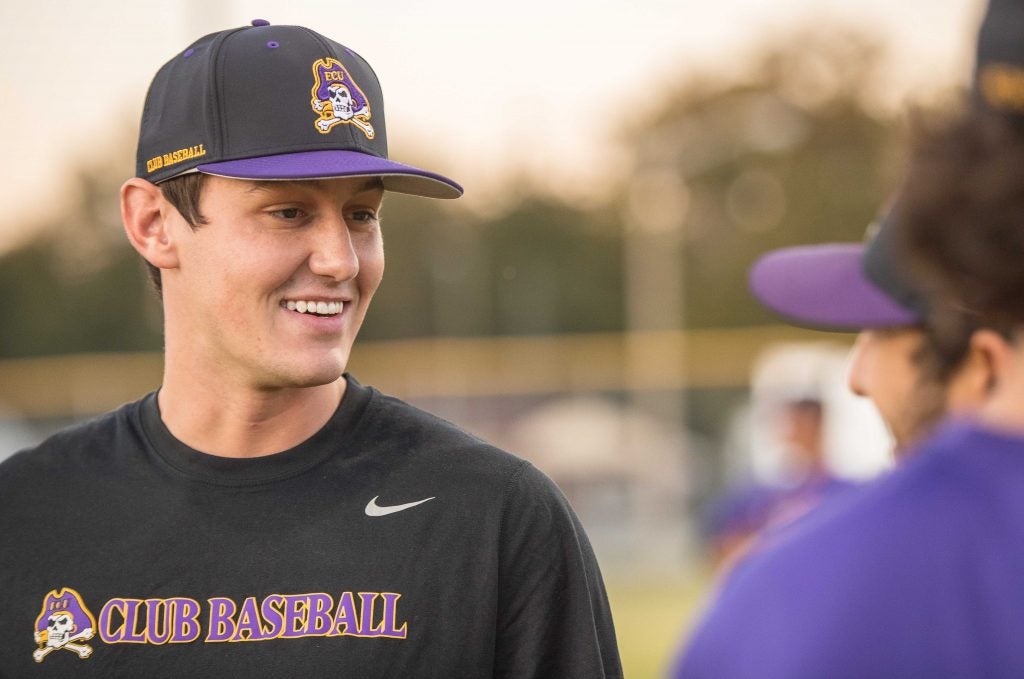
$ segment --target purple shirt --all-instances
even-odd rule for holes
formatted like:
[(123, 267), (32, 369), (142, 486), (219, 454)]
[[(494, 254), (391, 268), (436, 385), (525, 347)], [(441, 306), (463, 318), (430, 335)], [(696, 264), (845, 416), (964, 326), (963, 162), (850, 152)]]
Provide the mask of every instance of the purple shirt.
[(697, 627), (671, 676), (689, 679), (751, 677), (762, 679), (901, 677), (1024, 677), (1024, 439), (960, 422), (946, 424), (895, 472), (807, 516), (734, 571)]

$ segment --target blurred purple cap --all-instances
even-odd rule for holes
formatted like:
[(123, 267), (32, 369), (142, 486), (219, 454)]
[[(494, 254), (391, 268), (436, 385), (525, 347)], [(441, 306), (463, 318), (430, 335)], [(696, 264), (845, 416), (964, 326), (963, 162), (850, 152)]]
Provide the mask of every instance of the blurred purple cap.
[(922, 321), (918, 314), (899, 303), (870, 280), (865, 273), (864, 264), (867, 245), (850, 243), (846, 244), (827, 244), (793, 247), (773, 251), (760, 258), (750, 270), (750, 286), (753, 293), (765, 306), (796, 324), (819, 329), (854, 331), (866, 329), (916, 325)]

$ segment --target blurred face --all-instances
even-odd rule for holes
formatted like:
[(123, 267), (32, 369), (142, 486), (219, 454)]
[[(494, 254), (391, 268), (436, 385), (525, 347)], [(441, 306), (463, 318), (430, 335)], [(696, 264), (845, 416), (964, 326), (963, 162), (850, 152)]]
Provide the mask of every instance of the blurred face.
[(789, 403), (784, 406), (781, 417), (781, 438), (787, 445), (788, 461), (800, 471), (812, 471), (822, 467), (824, 463), (823, 436), (823, 420), (822, 405), (818, 402), (809, 400), (801, 402)]
[(377, 180), (362, 178), (293, 182), (260, 182), (209, 177), (203, 186), (199, 211), (207, 221), (193, 230), (187, 224), (175, 225), (175, 240), (180, 266), (164, 273), (164, 298), (168, 332), (182, 338), (192, 370), (201, 370), (204, 376), (259, 389), (314, 386), (336, 381), (345, 369), (350, 350), (383, 274), (384, 260), (379, 214), (383, 193)]
[(849, 383), (853, 392), (871, 399), (897, 442), (897, 455), (926, 433), (944, 415), (946, 400), (946, 386), (925, 377), (915, 361), (915, 355), (923, 341), (923, 332), (912, 328), (901, 329), (863, 331), (858, 336), (852, 352), (849, 373)]

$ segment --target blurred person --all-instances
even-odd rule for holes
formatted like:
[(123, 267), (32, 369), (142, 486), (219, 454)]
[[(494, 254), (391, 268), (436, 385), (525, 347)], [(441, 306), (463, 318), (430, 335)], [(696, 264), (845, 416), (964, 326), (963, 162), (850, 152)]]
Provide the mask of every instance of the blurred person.
[(778, 482), (751, 482), (731, 488), (711, 502), (705, 517), (705, 530), (711, 551), (712, 563), (717, 571), (724, 573), (754, 546), (763, 532), (776, 530), (805, 515), (821, 502), (856, 486), (853, 482), (838, 477), (829, 469), (824, 441), (825, 405), (820, 397), (806, 394), (781, 399), (770, 406), (773, 425), (778, 431), (783, 457), (783, 479)]
[(818, 397), (805, 397), (786, 402), (780, 406), (780, 413), (777, 418), (784, 447), (785, 481), (780, 489), (767, 523), (768, 528), (783, 526), (804, 515), (824, 500), (852, 487), (853, 483), (837, 477), (828, 466), (825, 442), (825, 403)]
[[(866, 245), (836, 244), (795, 247), (772, 252), (759, 260), (751, 270), (751, 289), (765, 305), (800, 325), (832, 330), (860, 329), (850, 356), (849, 385), (855, 393), (870, 398), (893, 436), (899, 467), (914, 466), (915, 443), (931, 433), (947, 413), (963, 416), (980, 409), (988, 398), (994, 375), (988, 354), (978, 340), (992, 331), (965, 325), (956, 337), (941, 337), (929, 321), (930, 308), (923, 288), (907, 275), (906, 267), (898, 264), (894, 236), (901, 218), (900, 200), (886, 214)], [(847, 644), (883, 643), (879, 627), (868, 629), (851, 612), (831, 610), (834, 602), (859, 600), (862, 577), (853, 560), (837, 564), (833, 573), (826, 564), (836, 548), (831, 543), (848, 539), (850, 530), (836, 519), (889, 481), (882, 479), (823, 504), (814, 512), (762, 534), (746, 558), (731, 571), (693, 632), (672, 675), (679, 677), (733, 677), (906, 676), (889, 670), (883, 658), (877, 666), (864, 661), (848, 665)], [(827, 643), (820, 637), (826, 629), (831, 635)], [(808, 600), (812, 591), (819, 601)]]
[(800, 478), (811, 478), (828, 475), (824, 443), (824, 404), (820, 398), (812, 396), (806, 396), (786, 401), (781, 405), (780, 425), (781, 434), (787, 453), (787, 468)]
[(586, 534), (561, 492), (538, 469), (422, 411), (360, 384), (345, 372), (350, 350), (384, 270), (380, 208), (386, 191), (455, 199), (463, 189), (441, 175), (388, 160), (380, 86), (370, 66), (353, 51), (307, 28), (253, 23), (202, 37), (162, 67), (151, 84), (142, 118), (136, 174), (121, 187), (122, 218), (128, 238), (148, 264), (163, 301), (166, 367), (160, 390), (99, 418), (66, 430), (0, 464), (0, 676), (309, 677), (340, 673), (361, 677), (620, 677), (621, 669), (603, 581)]
[(751, 291), (767, 307), (797, 325), (820, 330), (858, 333), (849, 358), (848, 383), (852, 392), (870, 399), (893, 437), (895, 456), (900, 458), (949, 411), (966, 411), (977, 407), (985, 394), (977, 389), (976, 365), (970, 352), (970, 329), (952, 343), (939, 337), (928, 323), (928, 302), (922, 287), (909, 277), (894, 255), (893, 233), (898, 227), (899, 197), (869, 229), (866, 244), (829, 244), (789, 247), (766, 254), (755, 263), (750, 272)]
[(975, 408), (957, 412), (916, 445), (897, 470), (799, 527), (736, 571), (697, 631), (675, 674), (682, 677), (1018, 677), (1024, 675), (1024, 586), (1019, 575), (1024, 567), (1024, 339), (1024, 278), (1020, 263), (1024, 253), (1024, 142), (1020, 118), (1024, 102), (1024, 3), (992, 0), (979, 37), (975, 108), (947, 123), (925, 130), (916, 142), (890, 238), (892, 251), (925, 296), (927, 331), (939, 356), (952, 356), (967, 342), (968, 389), (981, 396)]
[[(923, 293), (894, 260), (892, 237), (897, 209), (891, 206), (869, 227), (867, 244), (832, 243), (785, 248), (766, 254), (752, 266), (750, 280), (752, 292), (767, 307), (797, 325), (828, 331), (859, 331), (850, 355), (848, 382), (853, 393), (869, 398), (894, 439), (896, 457), (903, 458), (913, 443), (930, 431), (947, 412), (968, 412), (978, 407), (987, 393), (978, 387), (984, 383), (985, 365), (970, 354), (969, 333), (954, 343), (943, 343), (926, 324), (927, 302)], [(710, 508), (708, 529), (715, 563), (723, 572), (751, 550), (763, 547), (762, 537), (774, 538), (779, 530), (823, 500), (854, 487), (825, 473), (820, 406), (792, 411), (780, 421), (789, 421), (789, 463), (808, 477), (788, 492), (765, 484), (754, 484), (728, 495)]]

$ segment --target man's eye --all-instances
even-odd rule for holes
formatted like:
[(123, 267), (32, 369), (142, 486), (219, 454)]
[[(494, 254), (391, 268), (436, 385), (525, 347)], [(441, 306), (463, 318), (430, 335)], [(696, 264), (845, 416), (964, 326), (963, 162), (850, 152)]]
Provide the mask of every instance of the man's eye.
[(376, 221), (377, 217), (375, 212), (371, 210), (356, 210), (351, 213), (351, 219), (357, 222), (368, 223)]
[(302, 210), (298, 208), (284, 208), (286, 209), (277, 210), (272, 213), (274, 215), (289, 220), (293, 220), (303, 216)]

